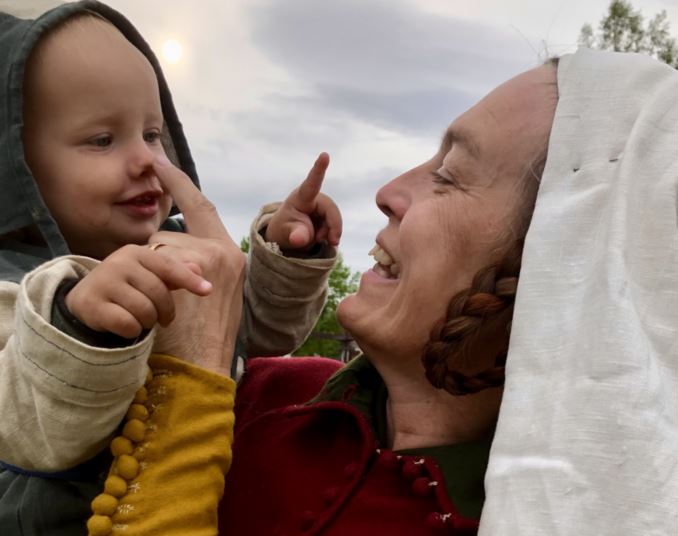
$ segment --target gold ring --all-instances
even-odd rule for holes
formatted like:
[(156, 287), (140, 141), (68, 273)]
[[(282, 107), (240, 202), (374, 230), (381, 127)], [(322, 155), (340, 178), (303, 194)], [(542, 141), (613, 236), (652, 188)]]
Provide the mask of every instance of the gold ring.
[(165, 245), (167, 244), (154, 242), (154, 243), (149, 244), (148, 247), (151, 251), (154, 251), (160, 248), (160, 247), (167, 246)]

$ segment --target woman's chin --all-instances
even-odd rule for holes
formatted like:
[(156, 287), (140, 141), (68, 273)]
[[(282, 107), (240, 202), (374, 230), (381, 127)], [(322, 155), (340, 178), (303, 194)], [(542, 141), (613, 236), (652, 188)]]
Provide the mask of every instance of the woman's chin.
[(373, 270), (368, 270), (362, 275), (357, 292), (344, 298), (339, 304), (336, 311), (338, 322), (357, 340), (361, 337), (373, 337), (384, 329), (393, 317), (392, 310), (392, 302), (399, 293), (398, 291), (400, 279), (388, 278), (382, 276)]
[(372, 300), (366, 299), (366, 296), (359, 292), (347, 297), (338, 304), (336, 313), (338, 322), (354, 339), (362, 351), (367, 353), (376, 346), (381, 346), (380, 342), (384, 335), (383, 331), (384, 325), (379, 305)]
[(351, 313), (352, 309), (352, 304), (351, 302), (355, 300), (356, 296), (355, 294), (352, 294), (343, 299), (337, 306), (336, 312), (336, 316), (339, 323), (342, 327), (350, 333), (351, 329), (352, 322), (351, 321), (352, 317)]
[(370, 325), (374, 312), (375, 307), (366, 302), (361, 295), (357, 293), (344, 298), (337, 306), (336, 314), (339, 324), (351, 335), (364, 352), (365, 348), (361, 341), (367, 339), (377, 331), (376, 326)]

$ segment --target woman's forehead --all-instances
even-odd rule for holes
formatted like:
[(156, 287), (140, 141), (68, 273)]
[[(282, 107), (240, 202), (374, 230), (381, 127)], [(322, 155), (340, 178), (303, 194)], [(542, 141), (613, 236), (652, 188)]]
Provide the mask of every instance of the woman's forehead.
[(547, 138), (552, 124), (558, 97), (556, 75), (556, 68), (551, 65), (545, 65), (538, 68), (522, 73), (497, 87), (475, 105), (452, 122), (446, 132), (441, 143), (441, 151), (445, 154), (453, 145), (464, 150), (471, 156), (481, 159), (489, 153), (504, 152), (500, 149)]

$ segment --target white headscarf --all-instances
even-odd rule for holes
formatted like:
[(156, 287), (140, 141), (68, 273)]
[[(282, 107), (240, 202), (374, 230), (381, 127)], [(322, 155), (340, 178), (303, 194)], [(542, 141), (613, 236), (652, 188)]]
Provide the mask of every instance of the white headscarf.
[(506, 371), (506, 386), (486, 479), (487, 498), (479, 532), (481, 536), (595, 536), (678, 535), (678, 71), (645, 56), (583, 50), (562, 58), (558, 70), (559, 100), (549, 146), (548, 158), (525, 247)]

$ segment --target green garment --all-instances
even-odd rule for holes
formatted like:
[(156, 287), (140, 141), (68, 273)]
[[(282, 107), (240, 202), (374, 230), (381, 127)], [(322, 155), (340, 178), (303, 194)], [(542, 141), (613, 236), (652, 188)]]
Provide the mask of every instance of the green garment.
[[(399, 454), (427, 456), (436, 460), (444, 476), (448, 496), (463, 516), (478, 519), (485, 499), (484, 480), (493, 435), (494, 430), (488, 436), (475, 441), (451, 445), (395, 451)], [(324, 400), (346, 401), (361, 411), (370, 425), (379, 444), (384, 447), (387, 443), (386, 404), (389, 392), (377, 371), (365, 356), (361, 355), (340, 370), (328, 380), (320, 394), (308, 403)], [(347, 399), (346, 394), (350, 389), (352, 394)]]

